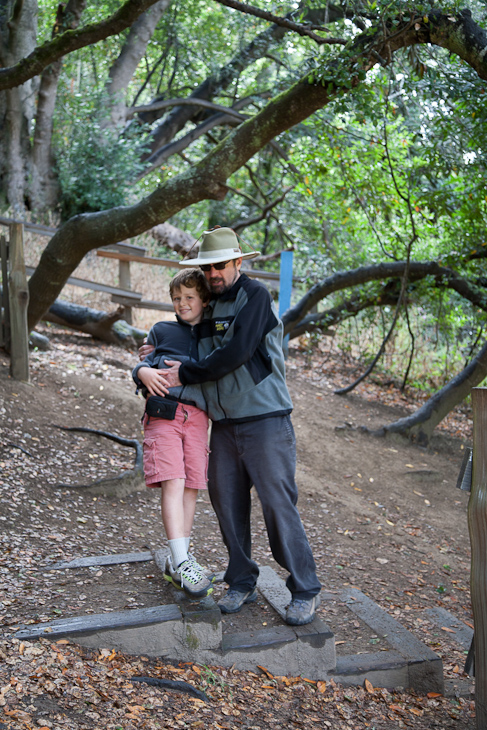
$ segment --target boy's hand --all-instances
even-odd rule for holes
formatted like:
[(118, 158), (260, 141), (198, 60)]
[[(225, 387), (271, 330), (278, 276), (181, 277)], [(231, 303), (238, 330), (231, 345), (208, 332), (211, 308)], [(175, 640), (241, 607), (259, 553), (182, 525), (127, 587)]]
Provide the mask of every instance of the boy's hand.
[(174, 361), (164, 360), (165, 364), (169, 366), (169, 368), (163, 371), (166, 380), (170, 387), (178, 386), (182, 385), (182, 384), (179, 378), (179, 369), (182, 363), (178, 361)]
[(147, 344), (147, 338), (144, 339), (144, 343), (138, 350), (139, 356), (139, 360), (143, 361), (150, 353), (154, 351), (155, 347), (153, 345)]
[(170, 386), (163, 374), (165, 371), (147, 367), (141, 367), (137, 373), (138, 378), (142, 381), (147, 388), (149, 393), (152, 395), (158, 395), (163, 397), (169, 393), (168, 388)]

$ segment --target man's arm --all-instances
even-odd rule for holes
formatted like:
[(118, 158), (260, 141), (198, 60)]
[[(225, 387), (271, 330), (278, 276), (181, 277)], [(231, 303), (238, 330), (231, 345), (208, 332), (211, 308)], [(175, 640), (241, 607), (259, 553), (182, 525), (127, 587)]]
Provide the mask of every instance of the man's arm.
[(179, 379), (182, 384), (191, 384), (217, 380), (236, 369), (251, 359), (265, 335), (277, 325), (278, 321), (271, 307), (271, 299), (265, 287), (259, 286), (251, 289), (248, 301), (237, 314), (233, 323), (234, 329), (232, 338), (224, 345), (213, 350), (208, 356), (198, 361), (188, 361), (182, 364), (179, 370)]

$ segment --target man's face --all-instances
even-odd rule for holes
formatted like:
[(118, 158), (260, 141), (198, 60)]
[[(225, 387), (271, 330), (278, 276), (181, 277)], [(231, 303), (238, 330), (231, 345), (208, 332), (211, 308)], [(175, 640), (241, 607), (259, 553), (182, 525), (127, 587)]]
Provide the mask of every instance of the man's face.
[(219, 270), (212, 265), (209, 271), (203, 271), (208, 282), (210, 289), (213, 294), (220, 295), (229, 290), (240, 276), (240, 269), (242, 262), (242, 258), (237, 258), (239, 259), (230, 260), (223, 269)]

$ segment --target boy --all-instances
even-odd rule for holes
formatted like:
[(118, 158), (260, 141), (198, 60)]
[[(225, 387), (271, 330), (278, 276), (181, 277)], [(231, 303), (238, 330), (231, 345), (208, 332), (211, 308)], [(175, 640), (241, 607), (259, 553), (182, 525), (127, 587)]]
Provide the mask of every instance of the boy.
[[(171, 420), (144, 415), (144, 473), (147, 487), (161, 487), (161, 514), (170, 550), (163, 577), (192, 597), (202, 597), (211, 592), (211, 581), (188, 550), (195, 511), (198, 489), (206, 489), (208, 453), (208, 420), (205, 401), (200, 386), (180, 386), (171, 388), (165, 400), (169, 402), (177, 401), (175, 417)], [(169, 290), (178, 322), (159, 322), (151, 328), (146, 342), (156, 347), (133, 371), (134, 381), (147, 397), (164, 395), (168, 392), (161, 384), (162, 371), (166, 368), (165, 359), (182, 361), (198, 359), (196, 331), (211, 295), (204, 274), (198, 269), (190, 269), (179, 273), (171, 280)]]

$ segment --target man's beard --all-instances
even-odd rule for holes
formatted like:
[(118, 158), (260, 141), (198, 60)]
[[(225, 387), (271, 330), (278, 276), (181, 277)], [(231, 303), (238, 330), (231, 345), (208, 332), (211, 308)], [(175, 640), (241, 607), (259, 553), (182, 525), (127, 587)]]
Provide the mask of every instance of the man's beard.
[(233, 279), (230, 283), (226, 283), (224, 279), (219, 277), (213, 277), (208, 281), (211, 292), (215, 295), (219, 296), (225, 293), (231, 289), (240, 275), (238, 269), (235, 269), (235, 275)]

